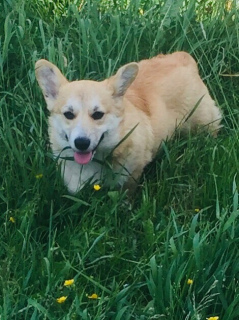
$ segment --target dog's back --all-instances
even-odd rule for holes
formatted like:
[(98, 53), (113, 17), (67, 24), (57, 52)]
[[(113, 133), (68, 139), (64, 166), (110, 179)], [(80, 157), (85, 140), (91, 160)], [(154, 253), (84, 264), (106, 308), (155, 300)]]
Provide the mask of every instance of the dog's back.
[[(139, 72), (135, 80), (131, 85), (126, 93), (126, 97), (138, 108), (147, 114), (150, 118), (155, 136), (158, 137), (159, 141), (171, 136), (175, 130), (175, 127), (179, 126), (183, 129), (187, 128), (194, 129), (200, 125), (204, 126), (208, 125), (210, 131), (216, 134), (219, 127), (221, 116), (220, 110), (215, 105), (214, 101), (210, 96), (207, 88), (204, 84), (199, 75), (197, 65), (194, 59), (187, 52), (177, 52), (167, 55), (160, 55), (148, 60), (143, 60), (139, 62)], [(190, 118), (185, 122), (188, 116), (195, 106), (196, 107)]]

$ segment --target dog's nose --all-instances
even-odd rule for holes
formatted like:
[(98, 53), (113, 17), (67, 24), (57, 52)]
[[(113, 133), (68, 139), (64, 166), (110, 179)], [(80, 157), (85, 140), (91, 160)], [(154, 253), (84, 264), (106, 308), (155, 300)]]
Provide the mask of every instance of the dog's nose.
[(88, 148), (90, 144), (90, 140), (87, 138), (77, 137), (79, 138), (76, 138), (74, 142), (77, 149), (81, 151), (84, 151), (88, 149), (86, 148)]

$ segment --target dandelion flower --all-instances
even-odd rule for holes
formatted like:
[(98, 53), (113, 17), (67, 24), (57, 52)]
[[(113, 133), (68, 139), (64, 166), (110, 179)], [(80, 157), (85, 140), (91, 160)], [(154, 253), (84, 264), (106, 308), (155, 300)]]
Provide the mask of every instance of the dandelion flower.
[(99, 191), (101, 188), (101, 186), (97, 184), (94, 185), (94, 190), (97, 191)]
[(192, 285), (193, 284), (193, 280), (192, 279), (188, 279), (187, 282), (188, 285)]
[(73, 285), (74, 283), (74, 279), (69, 279), (71, 280), (65, 280), (64, 285), (65, 286), (67, 287)]
[(144, 13), (143, 9), (141, 7), (139, 10), (140, 15), (143, 15)]
[(197, 213), (201, 210), (199, 208), (195, 208), (195, 212)]
[(93, 294), (89, 296), (89, 295), (86, 296), (90, 299), (97, 300), (95, 299), (100, 299), (99, 296), (95, 293), (93, 293)]
[(225, 5), (225, 9), (228, 11), (231, 11), (233, 7), (233, 5), (232, 7), (233, 1), (231, 0), (227, 0)]
[(63, 296), (61, 297), (56, 299), (56, 301), (60, 304), (65, 302), (67, 298), (67, 296)]
[(10, 222), (15, 223), (15, 218), (14, 217), (10, 217), (9, 220)]
[(219, 320), (219, 317), (218, 316), (214, 316), (214, 317), (205, 318), (208, 320)]
[(43, 174), (38, 174), (34, 177), (37, 179), (41, 179), (43, 176)]

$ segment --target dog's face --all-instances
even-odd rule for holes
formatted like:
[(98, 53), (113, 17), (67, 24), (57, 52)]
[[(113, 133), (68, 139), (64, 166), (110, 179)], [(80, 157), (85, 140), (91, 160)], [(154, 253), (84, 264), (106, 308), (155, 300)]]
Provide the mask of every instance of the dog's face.
[(96, 150), (110, 150), (120, 141), (119, 132), (119, 125), (122, 120), (124, 113), (123, 97), (127, 89), (135, 78), (138, 72), (138, 67), (137, 63), (131, 63), (120, 68), (115, 76), (101, 82), (87, 80), (68, 82), (57, 67), (51, 63), (45, 60), (39, 60), (36, 64), (36, 76), (46, 101), (48, 108), (51, 113), (49, 121), (51, 141), (52, 142), (54, 151), (60, 153), (63, 148), (70, 146), (74, 155), (75, 161), (80, 164), (86, 164), (90, 162), (93, 157)]

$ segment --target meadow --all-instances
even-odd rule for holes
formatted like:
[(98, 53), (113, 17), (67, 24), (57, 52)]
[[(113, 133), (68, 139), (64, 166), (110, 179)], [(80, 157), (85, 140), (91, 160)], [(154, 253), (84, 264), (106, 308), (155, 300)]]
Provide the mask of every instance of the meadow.
[[(80, 0), (1, 0), (0, 6), (0, 319), (55, 320), (111, 320), (145, 319), (202, 320), (239, 320), (239, 213), (238, 196), (239, 174), (239, 14), (238, 1), (206, 0), (135, 0)], [(164, 142), (155, 161), (147, 166), (134, 197), (129, 200), (126, 192), (108, 189), (103, 186), (97, 192), (91, 184), (74, 196), (69, 194), (64, 186), (49, 147), (47, 128), (48, 110), (35, 78), (34, 67), (35, 61), (43, 57), (56, 64), (69, 79), (88, 79), (101, 80), (111, 75), (125, 63), (151, 57), (159, 53), (168, 53), (184, 49), (197, 60), (201, 75), (211, 94), (224, 113), (223, 126), (217, 138), (201, 133), (184, 137), (177, 133), (173, 140)]]

